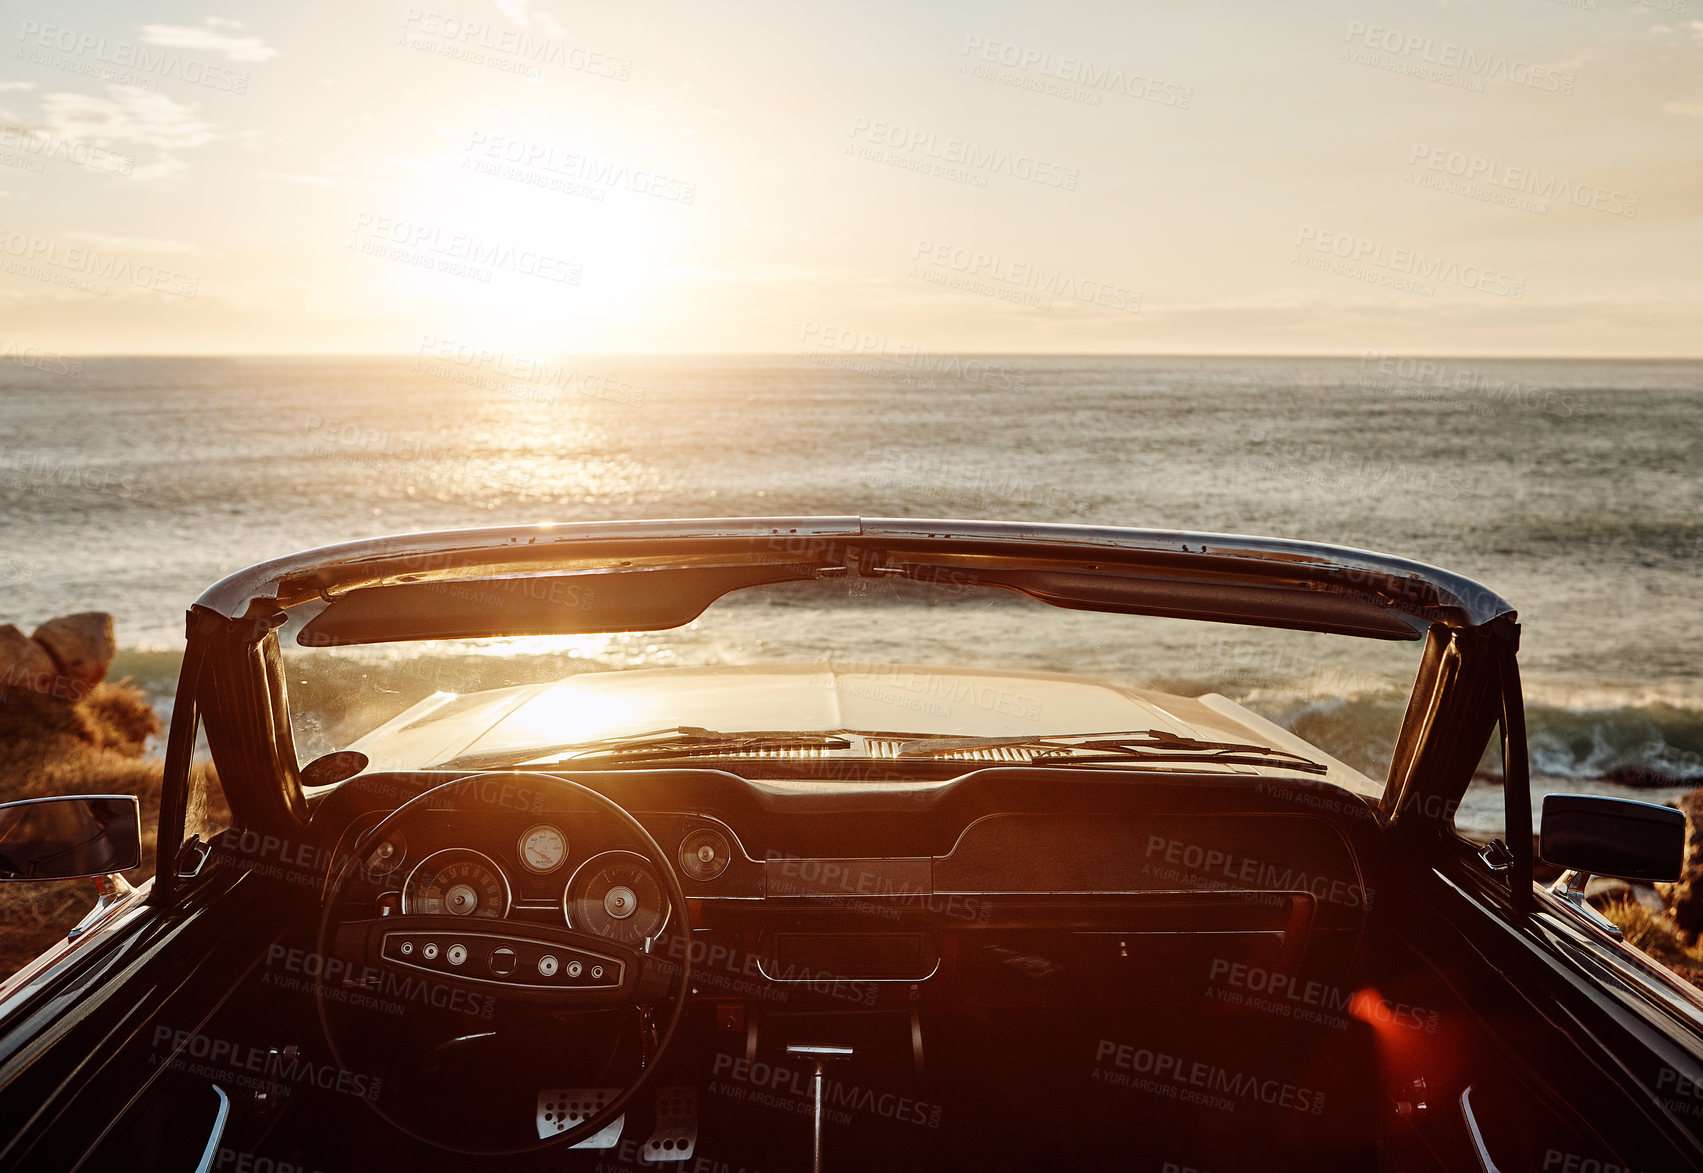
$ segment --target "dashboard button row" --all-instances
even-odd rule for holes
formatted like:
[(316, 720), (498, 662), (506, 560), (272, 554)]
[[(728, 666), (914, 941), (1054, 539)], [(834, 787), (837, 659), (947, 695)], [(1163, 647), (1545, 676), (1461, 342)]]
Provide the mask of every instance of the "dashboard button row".
[(392, 932), (385, 935), (381, 950), (385, 958), (414, 968), (520, 985), (568, 988), (617, 987), (622, 979), (620, 962), (543, 942), (478, 934), (431, 932)]

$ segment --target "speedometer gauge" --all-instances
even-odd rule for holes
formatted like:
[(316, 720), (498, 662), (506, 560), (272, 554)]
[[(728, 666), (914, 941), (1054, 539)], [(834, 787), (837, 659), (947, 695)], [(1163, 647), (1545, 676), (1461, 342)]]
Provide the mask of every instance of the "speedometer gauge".
[(566, 859), (568, 847), (564, 834), (556, 827), (545, 823), (531, 827), (523, 833), (518, 844), (518, 853), (522, 865), (531, 871), (542, 874), (557, 870)]
[(629, 851), (610, 851), (587, 860), (575, 873), (564, 895), (564, 912), (571, 928), (591, 933), (632, 946), (657, 934), (668, 920), (669, 906), (660, 880), (646, 858)]
[(409, 875), (402, 892), (401, 902), (403, 914), (434, 916), (441, 915), (500, 918), (507, 914), (510, 904), (510, 891), (506, 877), (494, 862), (480, 852), (462, 848), (440, 850), (422, 860)]

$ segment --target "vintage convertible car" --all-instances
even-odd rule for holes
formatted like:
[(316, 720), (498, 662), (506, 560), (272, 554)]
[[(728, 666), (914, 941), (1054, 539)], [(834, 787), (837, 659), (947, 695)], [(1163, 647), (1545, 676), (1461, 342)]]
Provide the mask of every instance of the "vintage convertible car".
[[(416, 535), (333, 546), (231, 574), (190, 607), (152, 879), (131, 888), (119, 874), (139, 864), (136, 802), (122, 795), (50, 798), (0, 807), (0, 874), (11, 880), (97, 876), (102, 902), (66, 940), (0, 988), (0, 1167), (24, 1170), (652, 1169), (737, 1170), (956, 1168), (1665, 1171), (1703, 1168), (1703, 997), (1618, 939), (1580, 895), (1588, 874), (1671, 880), (1684, 850), (1679, 811), (1604, 798), (1548, 796), (1534, 845), (1513, 609), (1473, 581), (1399, 558), (1302, 542), (1113, 528), (829, 517), (552, 525)], [(1455, 816), (1469, 785), (1499, 794), (1508, 830), (1488, 843), (1461, 834)], [(1534, 882), (1535, 854), (1567, 873), (1550, 887)]]

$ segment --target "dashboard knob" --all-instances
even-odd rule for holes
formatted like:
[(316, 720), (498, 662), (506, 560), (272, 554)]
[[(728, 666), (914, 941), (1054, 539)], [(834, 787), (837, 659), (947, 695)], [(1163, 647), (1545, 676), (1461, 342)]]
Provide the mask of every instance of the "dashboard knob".
[(514, 971), (517, 961), (517, 954), (511, 949), (504, 947), (493, 950), (489, 958), (489, 966), (492, 972), (500, 976), (506, 976)]

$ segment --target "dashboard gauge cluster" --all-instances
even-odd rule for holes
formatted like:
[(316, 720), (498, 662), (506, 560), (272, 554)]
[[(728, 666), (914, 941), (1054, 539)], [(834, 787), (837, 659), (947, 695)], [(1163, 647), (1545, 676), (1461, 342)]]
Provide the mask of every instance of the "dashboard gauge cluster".
[(401, 909), (404, 914), (434, 916), (442, 915), (497, 918), (507, 916), (511, 903), (511, 894), (507, 878), (502, 871), (488, 856), (467, 848), (448, 848), (426, 857), (410, 872), (402, 890)]
[(373, 845), (367, 850), (363, 860), (363, 868), (367, 876), (375, 883), (393, 874), (403, 862), (407, 852), (406, 838), (399, 832), (393, 832), (383, 840)]
[(568, 857), (568, 842), (561, 829), (549, 824), (541, 824), (530, 827), (522, 834), (517, 847), (518, 857), (523, 867), (537, 874), (547, 874), (560, 868)]
[(732, 848), (727, 836), (715, 827), (705, 826), (692, 831), (682, 840), (677, 855), (682, 872), (691, 879), (702, 882), (714, 880), (724, 873), (732, 859)]
[[(429, 839), (420, 829), (410, 829), (414, 844), (397, 831), (358, 846), (364, 878), (380, 889), (379, 900), (406, 915), (537, 919), (559, 915), (575, 930), (633, 946), (662, 932), (672, 916), (663, 876), (648, 858), (623, 844), (623, 837), (599, 834), (596, 824), (569, 837), (560, 819), (544, 815), (545, 821), (514, 822), (488, 831), (441, 825)], [(701, 815), (658, 815), (657, 839), (675, 845), (673, 861), (683, 882), (703, 885), (725, 878), (744, 857), (727, 825)]]
[(666, 923), (670, 912), (662, 883), (647, 859), (635, 852), (616, 850), (592, 857), (577, 869), (564, 894), (564, 914), (570, 927), (633, 946), (658, 934)]

